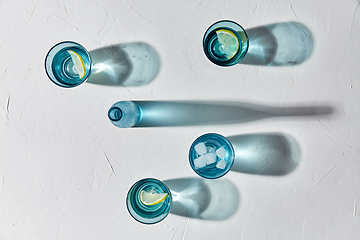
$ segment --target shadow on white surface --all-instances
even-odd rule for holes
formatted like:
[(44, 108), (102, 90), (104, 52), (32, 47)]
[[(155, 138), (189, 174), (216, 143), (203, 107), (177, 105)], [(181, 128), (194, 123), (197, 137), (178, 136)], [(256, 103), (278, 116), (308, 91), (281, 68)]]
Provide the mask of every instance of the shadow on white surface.
[(237, 189), (231, 182), (225, 179), (221, 179), (211, 180), (199, 178), (181, 178), (179, 179), (165, 180), (164, 182), (170, 189), (172, 193), (173, 201), (170, 213), (181, 216), (207, 220), (225, 220), (231, 217), (239, 207), (240, 197)]
[(278, 66), (288, 66), (301, 64), (307, 60), (312, 54), (314, 46), (314, 40), (311, 31), (303, 24), (296, 22), (288, 22), (286, 23), (279, 23), (248, 29), (246, 31), (249, 38), (249, 48), (247, 53), (243, 59), (238, 63), (241, 64), (257, 65)]
[(299, 116), (304, 117), (328, 115), (333, 114), (333, 108), (330, 106), (316, 106), (318, 107), (306, 106), (276, 107), (271, 107), (262, 105), (250, 104), (239, 102), (209, 102), (199, 101), (195, 102), (185, 101), (134, 101), (139, 105), (142, 111), (142, 120), (134, 127), (158, 127), (181, 126), (214, 125), (212, 124), (233, 124), (254, 121), (271, 117), (290, 117)]
[(160, 60), (156, 50), (146, 43), (138, 42), (128, 43), (114, 45), (94, 50), (89, 52), (93, 62), (92, 72), (87, 82), (88, 83), (111, 86), (138, 86), (145, 85), (154, 80), (160, 69)]
[(265, 175), (282, 176), (290, 173), (297, 167), (301, 157), (301, 149), (297, 142), (290, 136), (282, 134), (248, 134), (244, 135), (238, 135), (227, 137), (227, 138), (233, 145), (235, 153), (235, 158), (233, 167), (229, 170), (244, 173), (260, 175)]

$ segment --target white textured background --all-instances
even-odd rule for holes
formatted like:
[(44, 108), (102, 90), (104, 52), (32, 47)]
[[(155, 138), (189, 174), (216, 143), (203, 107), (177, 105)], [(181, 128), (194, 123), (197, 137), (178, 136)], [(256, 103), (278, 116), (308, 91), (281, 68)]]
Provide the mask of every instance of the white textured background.
[[(28, 239), (32, 240), (139, 239), (346, 239), (359, 239), (360, 233), (360, 100), (360, 9), (358, 0), (276, 0), (272, 1), (254, 0), (231, 1), (227, 0), (176, 1), (156, 0), (142, 1), (120, 0), (0, 0), (0, 240)], [(217, 210), (230, 194), (238, 195), (238, 201), (234, 212), (226, 218), (207, 217), (188, 217), (172, 213), (162, 222), (149, 226), (138, 223), (127, 212), (125, 201), (127, 191), (134, 182), (149, 176), (163, 180), (198, 179), (188, 164), (187, 152), (192, 140), (205, 132), (218, 132), (225, 136), (274, 134), (290, 136), (299, 146), (298, 166), (284, 176), (244, 173), (232, 171), (220, 180), (206, 183), (214, 187), (212, 203)], [(44, 59), (47, 52), (55, 43), (65, 40), (72, 40), (80, 43), (90, 51), (114, 44), (144, 42), (155, 49), (160, 59), (160, 69), (155, 79), (147, 85), (126, 88), (86, 83), (73, 89), (63, 89), (51, 83), (44, 70)], [(323, 116), (275, 117), (235, 124), (123, 129), (115, 128), (107, 118), (107, 109), (118, 100), (171, 100), (228, 101), (279, 107), (309, 106), (314, 107), (327, 106), (334, 109), (333, 113)], [(208, 26), (221, 19), (232, 19), (247, 29), (288, 22), (302, 23), (312, 33), (314, 47), (311, 55), (304, 63), (288, 66), (263, 66), (242, 64), (227, 68), (220, 68), (209, 62), (202, 51), (202, 36)]]

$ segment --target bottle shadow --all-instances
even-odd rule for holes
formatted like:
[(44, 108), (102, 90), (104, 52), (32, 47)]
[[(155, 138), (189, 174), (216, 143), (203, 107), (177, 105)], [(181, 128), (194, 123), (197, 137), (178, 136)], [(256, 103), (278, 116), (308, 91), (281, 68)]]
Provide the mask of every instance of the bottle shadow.
[(88, 83), (111, 86), (139, 86), (147, 84), (154, 80), (160, 69), (160, 59), (155, 49), (146, 43), (138, 42), (131, 43), (128, 43), (113, 45), (98, 49), (89, 52), (93, 62), (91, 75), (87, 81)]
[(206, 220), (225, 220), (231, 217), (239, 207), (240, 198), (237, 190), (233, 183), (225, 179), (220, 179), (212, 180), (197, 178), (180, 178), (178, 179), (165, 180), (164, 183), (168, 186), (171, 191), (173, 200), (170, 213), (180, 216)]
[(249, 40), (249, 46), (248, 51), (244, 58), (238, 63), (241, 64), (275, 66), (289, 66), (301, 64), (307, 60), (312, 54), (314, 47), (314, 40), (311, 31), (303, 24), (296, 22), (288, 22), (284, 23), (277, 23), (249, 29), (246, 30)]
[(287, 135), (274, 133), (276, 134), (254, 134), (238, 135), (227, 137), (233, 146), (235, 153), (235, 159), (232, 167), (229, 171), (233, 171), (250, 174), (263, 175), (282, 176), (290, 173), (298, 166), (301, 156), (301, 149), (295, 139)]
[(133, 101), (138, 104), (142, 111), (142, 117), (140, 121), (135, 127), (159, 127), (182, 126), (215, 125), (213, 124), (233, 124), (259, 120), (271, 117), (293, 117), (297, 116), (302, 117), (320, 116), (332, 114), (334, 109), (330, 106), (320, 106), (316, 107), (306, 106), (276, 107), (271, 107), (262, 105), (250, 104), (239, 102), (230, 102), (192, 101)]

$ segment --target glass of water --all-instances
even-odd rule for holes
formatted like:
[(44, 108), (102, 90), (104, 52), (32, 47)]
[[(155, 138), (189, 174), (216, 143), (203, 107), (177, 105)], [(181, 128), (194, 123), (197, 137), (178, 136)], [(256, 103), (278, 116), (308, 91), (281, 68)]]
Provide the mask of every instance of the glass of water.
[(203, 47), (205, 54), (210, 61), (220, 66), (231, 66), (237, 64), (246, 54), (248, 50), (249, 44), (249, 40), (246, 31), (238, 24), (232, 21), (226, 20), (221, 21), (217, 22), (210, 26), (205, 33), (203, 39)]
[(46, 57), (45, 62), (45, 66), (46, 72), (51, 81), (58, 85), (62, 87), (69, 88), (77, 86), (81, 84), (87, 80), (90, 75), (92, 62), (91, 58), (88, 52), (84, 47), (79, 44), (74, 42), (66, 41), (57, 44), (51, 48)]
[(189, 161), (192, 168), (199, 176), (209, 179), (214, 179), (219, 178), (223, 176), (229, 171), (232, 166), (234, 161), (235, 155), (234, 149), (231, 143), (224, 136), (214, 133), (209, 133), (200, 136), (193, 142), (190, 148), (189, 153)]
[(128, 210), (131, 216), (136, 220), (142, 223), (147, 224), (152, 224), (157, 223), (161, 221), (169, 214), (171, 206), (172, 200), (172, 196), (169, 188), (161, 181), (156, 179), (151, 178), (147, 178), (138, 181), (132, 186), (128, 192), (126, 201)]

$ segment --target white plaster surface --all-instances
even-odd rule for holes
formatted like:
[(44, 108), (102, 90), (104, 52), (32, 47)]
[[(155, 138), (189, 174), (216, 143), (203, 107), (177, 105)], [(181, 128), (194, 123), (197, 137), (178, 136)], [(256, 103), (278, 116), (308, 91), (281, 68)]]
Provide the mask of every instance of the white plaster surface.
[[(272, 1), (254, 0), (231, 1), (227, 0), (184, 0), (180, 1), (152, 0), (147, 1), (119, 0), (0, 0), (0, 240), (36, 240), (189, 239), (360, 239), (360, 9), (358, 0), (276, 0)], [(120, 46), (139, 42), (151, 47), (153, 53), (151, 63), (144, 64), (145, 59), (135, 60), (129, 83), (117, 86), (87, 82), (73, 89), (60, 88), (49, 81), (44, 68), (44, 59), (47, 52), (54, 44), (65, 40), (77, 41), (91, 51), (111, 46)], [(255, 110), (264, 109), (272, 112), (272, 116), (260, 119), (244, 114), (244, 119), (234, 123), (222, 122), (175, 126), (160, 126), (124, 129), (115, 128), (107, 118), (107, 111), (113, 103), (121, 100), (164, 101), (211, 101), (253, 106)], [(278, 46), (268, 66), (249, 62), (226, 68), (218, 67), (207, 60), (202, 49), (202, 36), (208, 26), (221, 19), (230, 19), (239, 23), (247, 30), (268, 26)], [(173, 186), (189, 183), (187, 192), (165, 220), (155, 225), (143, 225), (134, 220), (127, 212), (125, 200), (128, 189), (135, 181), (148, 177), (158, 178)], [(206, 132), (216, 132), (237, 140), (237, 157), (241, 159), (227, 175), (217, 180), (202, 180), (192, 170), (188, 162), (188, 150), (193, 140)], [(147, 85), (134, 81), (145, 72)], [(259, 52), (269, 50), (254, 45), (250, 46)]]

